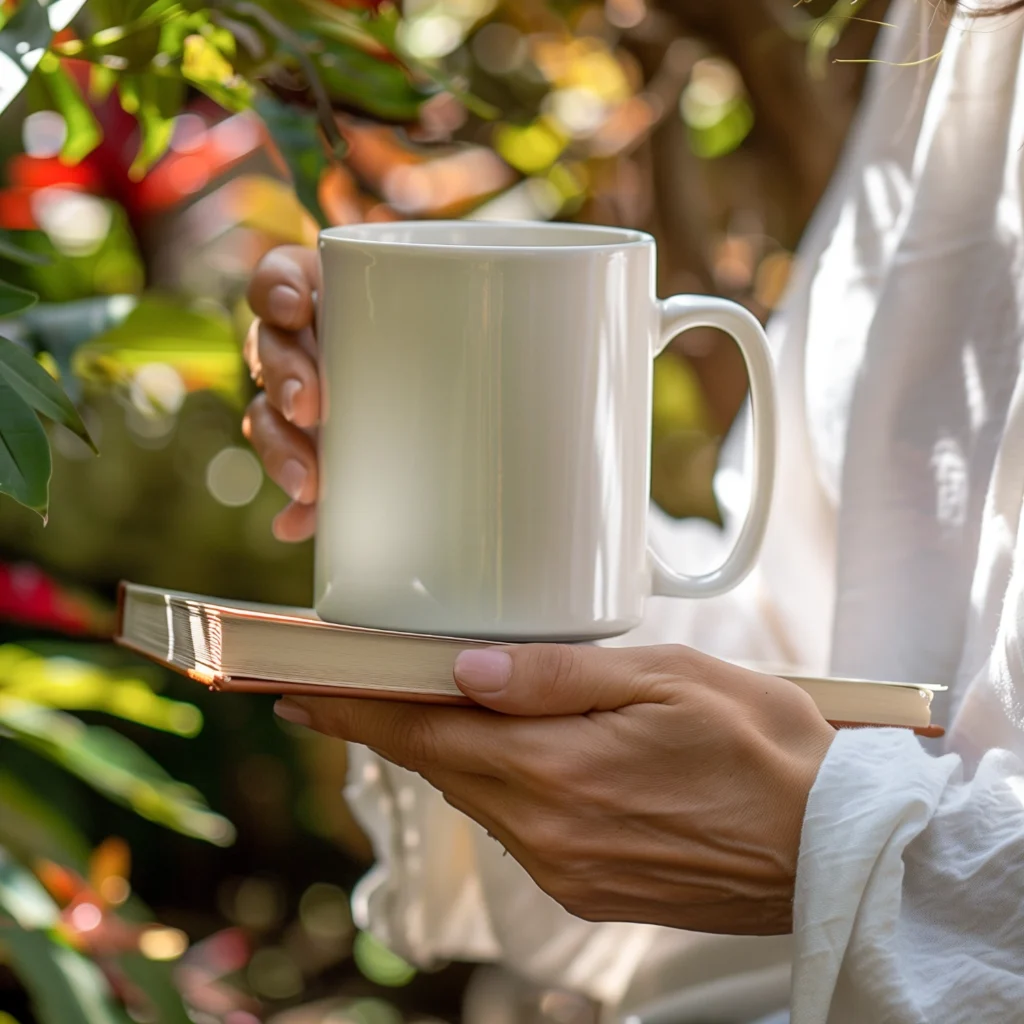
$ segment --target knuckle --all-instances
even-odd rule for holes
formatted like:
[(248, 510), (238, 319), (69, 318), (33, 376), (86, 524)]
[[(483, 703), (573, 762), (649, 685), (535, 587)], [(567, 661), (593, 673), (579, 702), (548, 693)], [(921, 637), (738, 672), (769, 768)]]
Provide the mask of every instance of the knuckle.
[(282, 340), (281, 332), (267, 324), (261, 323), (258, 330), (257, 356), (267, 388), (271, 389), (278, 385), (283, 377), (294, 374), (296, 370), (295, 364), (300, 362), (297, 350)]
[(264, 286), (282, 281), (289, 282), (297, 269), (287, 246), (278, 245), (269, 250), (259, 259), (254, 272), (254, 279), (263, 281)]
[(580, 672), (580, 655), (576, 648), (563, 644), (538, 645), (534, 656), (535, 660), (533, 667), (537, 682), (537, 699), (543, 711), (554, 705), (558, 694), (564, 691), (578, 680)]
[(265, 296), (274, 281), (279, 275), (274, 268), (278, 258), (278, 250), (275, 248), (264, 254), (259, 260), (254, 267), (247, 291), (247, 296), (250, 306), (255, 310), (259, 311), (262, 307)]
[(248, 424), (248, 435), (251, 442), (257, 447), (265, 441), (265, 437), (272, 418), (272, 410), (265, 392), (260, 392), (249, 404), (244, 415), (244, 423)]
[(247, 407), (244, 415), (246, 420), (249, 422), (254, 433), (258, 434), (269, 410), (268, 399), (264, 392), (260, 392), (252, 399)]
[(693, 660), (691, 649), (681, 644), (664, 644), (648, 648), (645, 653), (649, 665), (657, 671), (668, 674), (677, 674), (681, 671), (687, 669)]
[(261, 391), (254, 396), (248, 407), (250, 415), (261, 417), (270, 413), (270, 406), (268, 398), (265, 392)]
[(261, 362), (266, 363), (272, 361), (276, 353), (275, 338), (275, 330), (264, 321), (260, 320), (257, 324), (256, 331), (256, 349)]

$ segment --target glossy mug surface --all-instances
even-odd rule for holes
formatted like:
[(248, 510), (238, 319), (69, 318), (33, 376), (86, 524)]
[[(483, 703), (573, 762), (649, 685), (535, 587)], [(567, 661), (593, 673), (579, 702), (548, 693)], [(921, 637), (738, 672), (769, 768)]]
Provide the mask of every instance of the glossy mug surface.
[[(409, 222), (327, 229), (319, 239), (322, 275), (318, 328), (323, 421), (319, 437), (321, 476), (315, 559), (315, 608), (324, 620), (366, 627), (502, 640), (588, 640), (621, 634), (639, 623), (648, 594), (706, 597), (734, 587), (749, 570), (763, 536), (774, 474), (775, 416), (772, 369), (764, 333), (754, 317), (737, 304), (701, 296), (654, 297), (656, 248), (651, 237), (636, 231), (578, 225), (469, 222)], [(755, 424), (755, 481), (750, 513), (731, 556), (720, 569), (699, 578), (676, 573), (647, 549), (652, 359), (680, 331), (704, 325), (718, 326), (736, 338), (748, 363)]]

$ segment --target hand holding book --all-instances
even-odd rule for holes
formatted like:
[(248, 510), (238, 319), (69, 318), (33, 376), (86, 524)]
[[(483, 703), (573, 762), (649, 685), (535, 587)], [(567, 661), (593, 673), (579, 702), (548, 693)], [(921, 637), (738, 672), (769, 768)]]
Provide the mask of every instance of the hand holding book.
[(509, 850), (542, 888), (576, 915), (591, 920), (629, 920), (731, 934), (788, 933), (801, 825), (808, 794), (835, 733), (803, 690), (790, 682), (725, 663), (680, 646), (611, 649), (551, 644), (468, 651), (456, 660), (456, 678), (463, 693), (484, 708), (438, 708), (393, 701), (290, 697), (277, 704), (281, 717), (337, 737), (367, 745), (390, 760), (423, 775), (454, 806), (476, 820)]

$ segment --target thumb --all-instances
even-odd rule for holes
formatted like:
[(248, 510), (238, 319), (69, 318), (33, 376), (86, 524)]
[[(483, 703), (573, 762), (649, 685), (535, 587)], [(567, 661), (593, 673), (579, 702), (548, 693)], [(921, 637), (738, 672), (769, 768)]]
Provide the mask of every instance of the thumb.
[(503, 713), (524, 716), (554, 716), (613, 710), (639, 702), (662, 702), (669, 699), (668, 689), (678, 684), (680, 672), (667, 664), (666, 652), (673, 652), (677, 659), (684, 648), (615, 648), (554, 644), (526, 644), (509, 647), (463, 651), (456, 660), (454, 670), (455, 681), (464, 694), (479, 704)]

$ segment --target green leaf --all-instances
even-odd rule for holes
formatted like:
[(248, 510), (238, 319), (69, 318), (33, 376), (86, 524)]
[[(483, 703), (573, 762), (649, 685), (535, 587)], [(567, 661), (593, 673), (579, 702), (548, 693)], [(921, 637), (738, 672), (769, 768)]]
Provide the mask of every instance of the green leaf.
[(59, 920), (59, 909), (36, 877), (12, 859), (4, 849), (0, 846), (0, 907), (22, 929), (44, 929), (53, 927)]
[(159, 51), (175, 61), (180, 61), (183, 55), (185, 39), (192, 34), (201, 32), (202, 28), (208, 23), (208, 17), (200, 11), (193, 12), (166, 20), (162, 25), (159, 46)]
[(245, 109), (251, 102), (253, 90), (250, 84), (237, 74), (232, 64), (209, 38), (199, 33), (193, 33), (183, 38), (181, 71), (184, 77), (216, 102), (235, 112)]
[(0, 31), (0, 114), (4, 111), (21, 92), (50, 43), (53, 33), (46, 11), (36, 0), (24, 0)]
[(189, 308), (180, 300), (151, 295), (143, 299), (123, 322), (81, 346), (74, 355), (72, 366), (76, 375), (90, 381), (126, 384), (130, 382), (139, 369), (149, 364), (160, 363), (173, 367), (181, 377), (188, 391), (213, 390), (237, 405), (243, 400), (245, 379), (241, 358), (232, 323), (227, 317)]
[(77, 84), (64, 68), (59, 59), (55, 55), (48, 53), (39, 61), (39, 72), (48, 90), (55, 107), (65, 120), (67, 134), (60, 156), (63, 161), (74, 164), (79, 162), (96, 148), (102, 140), (102, 131), (91, 109), (82, 96)]
[(90, 69), (89, 93), (92, 100), (96, 103), (101, 103), (109, 96), (118, 80), (117, 72), (112, 69), (100, 64), (91, 64)]
[(393, 50), (394, 26), (401, 19), (397, 12), (390, 14), (380, 11), (369, 19), (359, 12), (338, 5), (329, 0), (288, 0), (288, 2), (274, 5), (275, 14), (297, 30), (312, 34), (319, 38), (331, 38), (360, 48), (368, 52)]
[(87, 710), (104, 712), (138, 724), (185, 737), (196, 736), (202, 727), (202, 714), (194, 705), (158, 696), (139, 678), (124, 674), (72, 657), (43, 657), (16, 644), (0, 645), (0, 692), (43, 706), (68, 710)]
[(138, 953), (127, 953), (119, 955), (116, 962), (127, 978), (143, 991), (157, 1012), (156, 1019), (161, 1024), (192, 1024), (193, 1018), (189, 1016), (175, 983), (173, 971), (175, 965), (171, 963), (153, 961)]
[(28, 405), (47, 418), (66, 427), (88, 444), (94, 452), (98, 450), (78, 412), (60, 386), (32, 356), (29, 352), (22, 347), (0, 336), (0, 376)]
[(136, 116), (140, 127), (141, 137), (139, 150), (129, 170), (129, 176), (134, 180), (140, 180), (165, 152), (170, 144), (174, 129), (174, 119), (180, 111), (185, 97), (185, 83), (180, 79), (149, 74), (138, 77), (135, 89), (137, 99)]
[[(103, 207), (96, 207), (96, 224), (87, 238), (74, 238), (69, 246), (66, 238), (60, 240), (60, 246), (42, 232), (32, 240), (50, 259), (49, 265), (31, 269), (31, 278), (25, 285), (39, 292), (43, 303), (60, 304), (91, 297), (136, 294), (144, 284), (144, 270), (130, 222), (124, 208), (115, 201), (91, 197)], [(69, 307), (67, 311), (72, 333), (80, 334), (73, 321), (79, 312)], [(24, 317), (34, 317), (38, 310), (32, 309)]]
[(0, 280), (0, 319), (16, 315), (32, 307), (37, 302), (38, 296), (33, 292), (19, 287), (6, 281)]
[(138, 746), (117, 732), (102, 727), (88, 726), (72, 716), (0, 693), (0, 724), (21, 744), (60, 765), (115, 802), (129, 807), (141, 816), (187, 835), (219, 845), (229, 845), (235, 838), (234, 828), (228, 820), (209, 809), (201, 795), (191, 787), (176, 781)]
[(438, 91), (434, 88), (427, 90), (414, 85), (407, 72), (401, 66), (344, 43), (329, 41), (323, 44), (323, 50), (317, 61), (321, 79), (331, 96), (383, 120), (402, 122), (414, 121), (418, 118), (421, 105)]
[(41, 254), (25, 250), (14, 241), (10, 232), (0, 229), (0, 257), (14, 263), (26, 266), (42, 266), (48, 262), (47, 258)]
[(45, 517), (48, 501), (48, 490), (51, 471), (51, 456), (47, 437), (39, 420), (31, 408), (5, 380), (0, 379), (0, 493), (6, 494)]
[(13, 926), (0, 926), (0, 945), (14, 970), (32, 997), (35, 1012), (41, 1024), (129, 1024), (129, 1018), (113, 1001), (109, 986), (98, 967), (81, 954), (56, 941), (47, 932), (23, 930)]
[(264, 122), (281, 156), (291, 173), (296, 194), (300, 202), (314, 217), (321, 226), (326, 227), (328, 222), (319, 202), (318, 193), (319, 182), (329, 163), (315, 114), (289, 106), (272, 96), (261, 94), (255, 102), (255, 109)]
[(66, 814), (47, 803), (25, 783), (9, 772), (0, 773), (0, 846), (6, 847), (13, 854), (29, 860), (43, 858), (72, 867), (81, 874), (87, 873), (90, 848), (84, 837), (69, 821)]
[(138, 301), (134, 295), (115, 295), (61, 302), (41, 302), (22, 317), (19, 325), (37, 348), (50, 354), (56, 360), (65, 389), (74, 402), (81, 391), (81, 381), (72, 374), (71, 365), (79, 346), (124, 321)]

